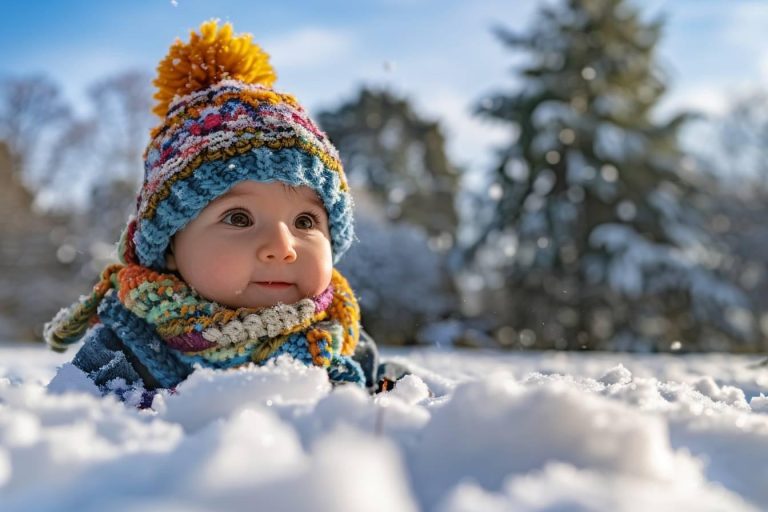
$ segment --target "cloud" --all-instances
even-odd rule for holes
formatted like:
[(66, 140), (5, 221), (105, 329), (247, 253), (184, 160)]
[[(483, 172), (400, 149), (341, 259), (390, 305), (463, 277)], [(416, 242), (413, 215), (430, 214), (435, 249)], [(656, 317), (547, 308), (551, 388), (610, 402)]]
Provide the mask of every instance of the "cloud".
[(473, 169), (483, 169), (492, 164), (493, 149), (509, 140), (509, 127), (487, 121), (480, 118), (473, 114), (474, 98), (469, 98), (458, 88), (443, 87), (432, 89), (428, 97), (422, 96), (416, 102), (417, 110), (425, 114), (427, 118), (439, 120), (441, 126), (447, 142), (447, 150), (452, 161), (460, 165), (468, 166)]
[(354, 47), (354, 39), (349, 33), (318, 27), (308, 27), (293, 32), (276, 39), (265, 41), (263, 48), (272, 56), (271, 61), (277, 70), (292, 68), (304, 69), (321, 67), (336, 61), (349, 53), (349, 49)]
[(674, 89), (665, 99), (661, 107), (662, 112), (685, 110), (699, 112), (705, 114), (717, 116), (723, 114), (728, 110), (729, 104), (729, 94), (725, 88), (714, 86), (682, 86)]

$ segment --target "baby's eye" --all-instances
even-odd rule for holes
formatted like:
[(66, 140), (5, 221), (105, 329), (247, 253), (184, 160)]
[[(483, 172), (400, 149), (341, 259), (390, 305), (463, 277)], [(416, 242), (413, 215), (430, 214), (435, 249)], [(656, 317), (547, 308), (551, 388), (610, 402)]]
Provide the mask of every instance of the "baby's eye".
[(307, 230), (312, 229), (317, 225), (317, 220), (314, 215), (308, 213), (305, 213), (298, 215), (294, 222), (294, 226), (298, 229), (303, 230)]
[(236, 211), (228, 212), (222, 219), (223, 223), (238, 227), (250, 227), (253, 223), (249, 215), (242, 211), (237, 210)]

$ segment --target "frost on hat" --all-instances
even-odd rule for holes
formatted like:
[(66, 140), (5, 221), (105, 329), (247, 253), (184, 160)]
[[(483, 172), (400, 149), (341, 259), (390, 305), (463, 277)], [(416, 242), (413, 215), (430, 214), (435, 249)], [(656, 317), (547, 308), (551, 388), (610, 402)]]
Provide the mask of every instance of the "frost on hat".
[(279, 181), (292, 186), (309, 186), (319, 195), (328, 213), (334, 262), (338, 261), (353, 241), (352, 200), (337, 150), (310, 118), (294, 97), (271, 89), (276, 76), (268, 61), (270, 57), (254, 43), (250, 34), (234, 36), (229, 22), (220, 27), (216, 20), (202, 23), (199, 33), (192, 32), (189, 41), (185, 43), (177, 39), (158, 66), (156, 105), (153, 110), (163, 121), (151, 131), (151, 140), (144, 154), (144, 179), (137, 201), (137, 211), (122, 234), (119, 252), (122, 262), (139, 264), (160, 270), (165, 269), (165, 253), (172, 237), (213, 200), (241, 181), (252, 180), (263, 182)]

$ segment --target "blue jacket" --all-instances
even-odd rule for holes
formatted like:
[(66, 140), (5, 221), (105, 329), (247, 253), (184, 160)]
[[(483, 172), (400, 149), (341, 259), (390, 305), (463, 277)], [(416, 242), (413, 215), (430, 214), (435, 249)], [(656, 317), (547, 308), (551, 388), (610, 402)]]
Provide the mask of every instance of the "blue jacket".
[[(99, 387), (104, 394), (115, 393), (122, 399), (128, 389), (140, 387), (147, 391), (146, 406), (150, 403), (155, 390), (163, 388), (172, 389), (185, 379), (193, 370), (192, 364), (179, 358), (155, 333), (148, 323), (134, 315), (124, 307), (114, 295), (107, 295), (99, 306), (98, 312), (101, 322), (89, 330), (84, 337), (84, 343), (73, 359), (73, 364), (87, 374)], [(327, 370), (332, 383), (354, 382), (372, 389), (376, 383), (376, 373), (378, 366), (378, 352), (372, 339), (361, 330), (361, 336), (354, 357), (335, 356)], [(286, 353), (309, 365), (313, 363), (304, 336), (293, 335), (269, 359)], [(125, 386), (115, 386), (123, 381)]]

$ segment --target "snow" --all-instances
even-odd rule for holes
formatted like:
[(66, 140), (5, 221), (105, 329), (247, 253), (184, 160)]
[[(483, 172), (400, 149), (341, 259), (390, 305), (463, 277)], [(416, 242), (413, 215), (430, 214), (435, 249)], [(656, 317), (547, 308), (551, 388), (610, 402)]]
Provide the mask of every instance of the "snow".
[(323, 370), (305, 367), (285, 357), (267, 366), (227, 371), (198, 370), (173, 393), (158, 394), (150, 410), (139, 410), (112, 399), (99, 397), (88, 379), (68, 362), (72, 354), (54, 354), (36, 346), (0, 345), (0, 500), (3, 511), (52, 510), (249, 510), (268, 507), (277, 510), (356, 511), (492, 511), (596, 510), (641, 511), (648, 510), (756, 511), (768, 508), (768, 397), (768, 368), (758, 366), (759, 357), (728, 355), (638, 355), (595, 353), (521, 353), (432, 349), (384, 351), (384, 357), (410, 366), (414, 372), (397, 383), (394, 390), (372, 397), (354, 386), (331, 387)]

